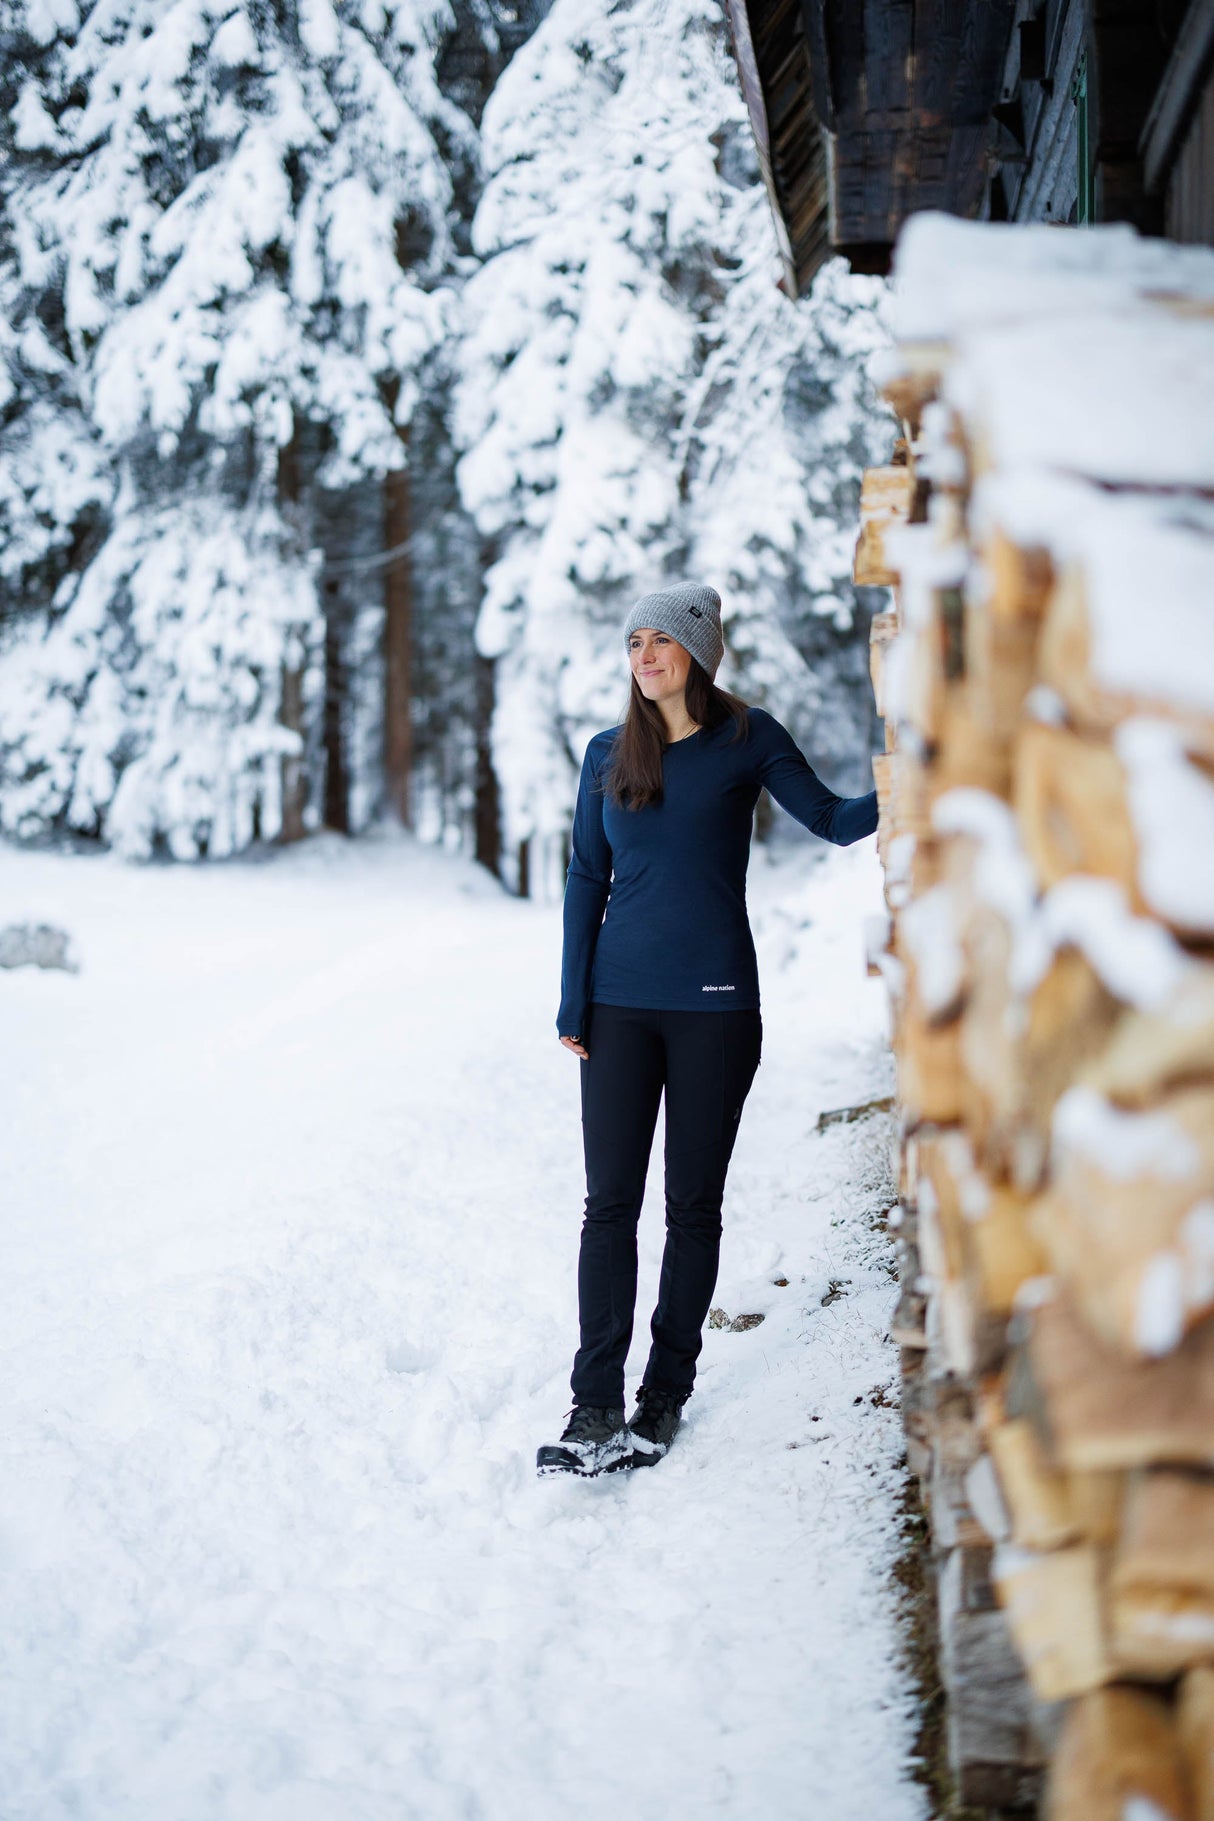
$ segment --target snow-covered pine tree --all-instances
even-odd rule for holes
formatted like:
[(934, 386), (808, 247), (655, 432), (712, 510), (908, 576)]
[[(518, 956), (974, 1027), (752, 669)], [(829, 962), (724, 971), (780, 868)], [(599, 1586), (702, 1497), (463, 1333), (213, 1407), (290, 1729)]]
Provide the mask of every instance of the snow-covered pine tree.
[(0, 828), (23, 835), (64, 827), (103, 835), (130, 855), (219, 853), (317, 821), (322, 773), (376, 730), (341, 725), (344, 703), (331, 700), (334, 673), (366, 656), (384, 612), (384, 550), (422, 363), (448, 329), (452, 167), (476, 163), (473, 127), (437, 84), (434, 64), (455, 24), (493, 38), (488, 13), (438, 0), (309, 0), (269, 10), (256, 0), (95, 0), (10, 0), (6, 7), (0, 285), (5, 331), (0, 425), (8, 459), (1, 497)]
[(868, 664), (870, 614), (885, 604), (883, 591), (856, 588), (851, 579), (862, 472), (887, 456), (893, 424), (867, 382), (868, 356), (887, 342), (882, 281), (851, 276), (841, 260), (822, 269), (807, 300), (793, 306), (771, 281), (771, 219), (765, 208), (746, 217), (747, 246), (719, 319), (719, 337), (706, 365), (705, 398), (694, 427), (695, 470), (690, 489), (691, 539), (700, 573), (710, 576), (732, 609), (727, 625), (732, 674), (742, 694), (767, 706), (785, 721), (816, 768), (838, 790), (857, 793), (873, 788), (869, 758), (877, 728)]
[(453, 350), (440, 350), (426, 370), (411, 435), (415, 528), (413, 536), (414, 620), (414, 826), (419, 836), (473, 853), (494, 871), (497, 861), (496, 803), (487, 745), (489, 663), (476, 652), (474, 631), (481, 590), (479, 536), (458, 495), (449, 426)]
[(784, 716), (832, 776), (857, 773), (871, 718), (861, 692), (827, 711), (838, 680), (817, 676), (804, 659), (845, 638), (856, 604), (848, 576), (860, 471), (889, 433), (861, 375), (864, 352), (883, 343), (878, 284), (829, 270), (810, 301), (794, 306), (779, 290), (775, 238), (718, 6), (708, 0), (559, 0), (499, 82), (482, 122), (486, 188), (473, 229), (484, 265), (465, 288), (464, 376), (456, 422), (462, 491), (491, 550), (477, 637), (495, 666), (494, 756), (502, 791), (507, 877), (541, 891), (559, 891), (578, 762), (588, 735), (615, 719), (625, 698), (619, 626), (630, 599), (671, 576), (712, 580), (725, 597), (729, 654), (721, 680)]

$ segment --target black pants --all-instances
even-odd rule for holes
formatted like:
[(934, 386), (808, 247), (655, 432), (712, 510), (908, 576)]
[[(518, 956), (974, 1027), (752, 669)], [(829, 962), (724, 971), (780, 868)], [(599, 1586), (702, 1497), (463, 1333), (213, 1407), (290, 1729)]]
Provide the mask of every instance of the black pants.
[(579, 1261), (580, 1344), (571, 1379), (574, 1403), (619, 1407), (624, 1401), (624, 1367), (632, 1336), (637, 1285), (637, 1226), (660, 1099), (666, 1094), (665, 1192), (666, 1238), (645, 1384), (674, 1393), (690, 1393), (718, 1268), (724, 1184), (743, 1106), (760, 1060), (762, 1026), (759, 1011), (656, 1011), (593, 1004), (585, 1041), (590, 1057), (580, 1063), (587, 1194)]

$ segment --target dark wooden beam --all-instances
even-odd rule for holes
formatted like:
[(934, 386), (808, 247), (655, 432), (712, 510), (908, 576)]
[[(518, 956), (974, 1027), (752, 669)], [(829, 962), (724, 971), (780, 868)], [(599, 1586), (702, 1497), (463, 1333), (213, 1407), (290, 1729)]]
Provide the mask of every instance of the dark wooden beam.
[(908, 213), (933, 207), (968, 216), (977, 213), (985, 184), (985, 144), (1015, 7), (1007, 0), (865, 0), (861, 7), (844, 0), (829, 0), (830, 39), (836, 61), (832, 74), (836, 116), (832, 237), (837, 246), (891, 244)]
[(1089, 127), (1091, 141), (1094, 214), (1098, 221), (1128, 221), (1147, 233), (1162, 229), (1162, 210), (1158, 199), (1149, 197), (1138, 143), (1167, 62), (1168, 40), (1154, 9), (1144, 8), (1135, 0), (1088, 0), (1087, 44)]
[[(796, 297), (800, 262), (793, 248), (789, 215), (796, 212), (792, 199), (781, 189), (773, 162), (769, 96), (773, 88), (781, 87), (780, 64), (787, 61), (787, 47), (780, 56), (779, 39), (791, 36), (787, 31), (781, 35), (775, 8), (766, 0), (724, 0), (740, 82), (773, 215), (784, 272), (784, 284), (790, 295)], [(818, 136), (807, 122), (806, 141)], [(773, 37), (778, 41), (774, 55), (771, 48)]]
[(1149, 194), (1158, 194), (1165, 183), (1214, 64), (1214, 0), (1191, 0), (1163, 75), (1146, 118), (1139, 144), (1143, 162), (1144, 185)]
[(845, 250), (858, 270), (884, 271), (899, 228), (909, 212), (930, 207), (968, 216), (977, 214), (984, 192), (986, 147), (1016, 0), (725, 0), (732, 20), (742, 82), (770, 192), (786, 236), (794, 295), (805, 289), (830, 249)]
[(819, 125), (824, 132), (833, 132), (835, 125), (835, 109), (831, 78), (831, 60), (826, 27), (826, 0), (801, 0), (802, 24), (809, 61), (812, 102)]

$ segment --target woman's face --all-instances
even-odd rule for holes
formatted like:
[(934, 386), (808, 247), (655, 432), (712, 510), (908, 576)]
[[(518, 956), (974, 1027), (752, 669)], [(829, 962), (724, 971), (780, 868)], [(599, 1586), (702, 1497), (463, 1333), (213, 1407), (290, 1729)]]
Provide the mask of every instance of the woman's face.
[(629, 639), (629, 657), (632, 673), (645, 697), (654, 703), (675, 696), (684, 691), (691, 664), (690, 652), (668, 634), (654, 629), (641, 629), (632, 633)]

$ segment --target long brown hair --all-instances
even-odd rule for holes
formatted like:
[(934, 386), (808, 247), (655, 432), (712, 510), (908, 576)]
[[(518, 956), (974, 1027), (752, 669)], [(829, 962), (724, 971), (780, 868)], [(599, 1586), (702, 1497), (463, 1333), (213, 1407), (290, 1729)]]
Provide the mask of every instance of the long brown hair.
[[(659, 708), (645, 697), (633, 676), (627, 713), (613, 748), (611, 764), (605, 783), (607, 795), (614, 804), (637, 810), (663, 801), (662, 753), (667, 743), (665, 724)], [(735, 726), (734, 741), (745, 739), (748, 729), (748, 707), (742, 700), (715, 685), (701, 665), (692, 657), (685, 689), (685, 704), (689, 716), (700, 728), (713, 729), (732, 719)]]

